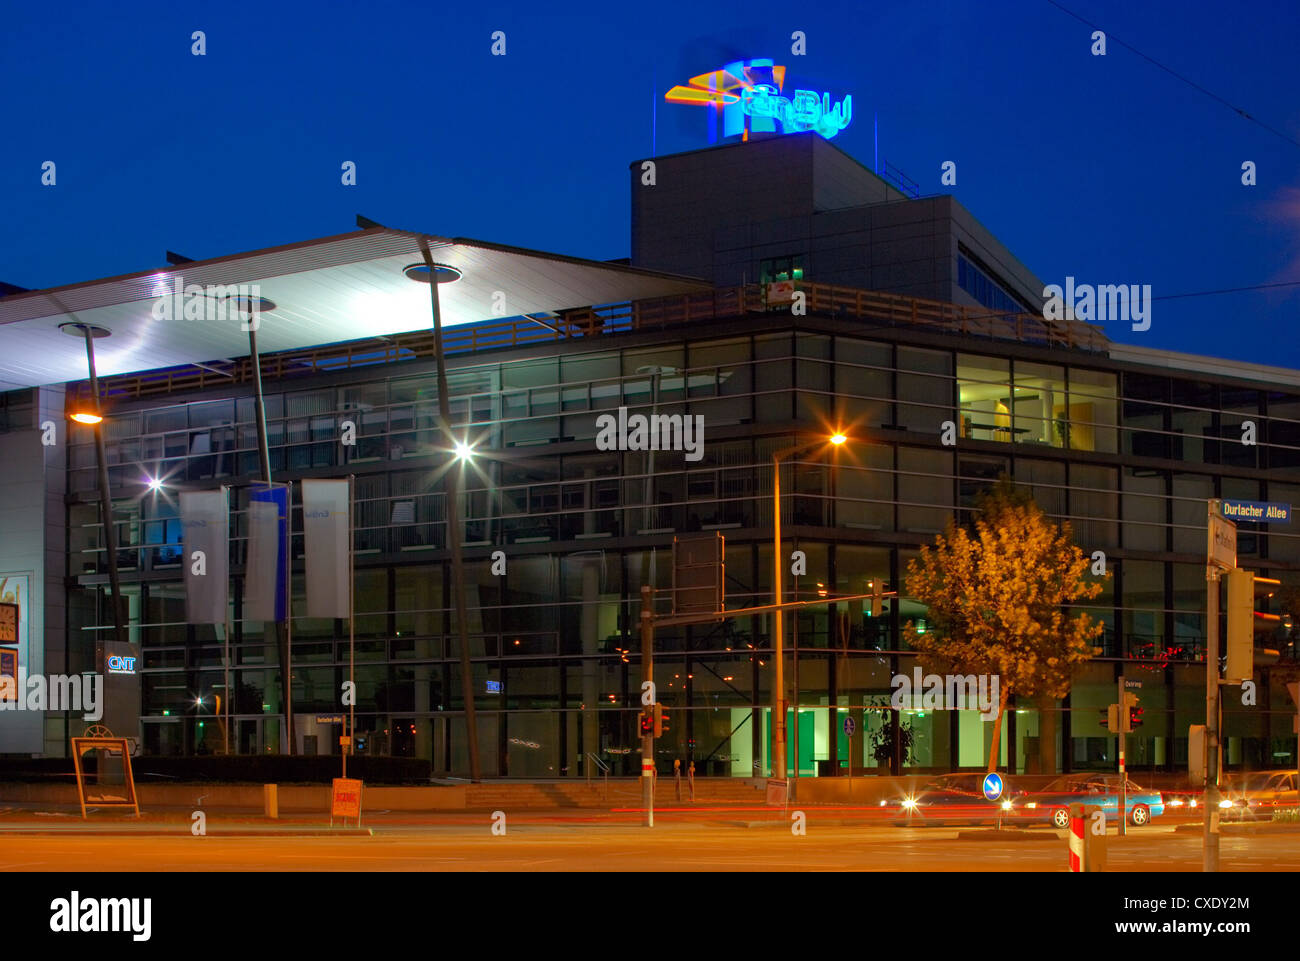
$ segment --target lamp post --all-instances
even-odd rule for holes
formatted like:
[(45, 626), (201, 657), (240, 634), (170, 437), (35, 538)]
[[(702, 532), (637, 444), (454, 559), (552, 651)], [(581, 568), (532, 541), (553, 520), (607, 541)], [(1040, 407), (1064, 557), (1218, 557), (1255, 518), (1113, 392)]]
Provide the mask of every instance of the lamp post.
[(784, 691), (783, 611), (780, 606), (783, 601), (783, 561), (781, 543), (780, 476), (781, 462), (794, 455), (826, 443), (836, 446), (844, 444), (847, 439), (842, 433), (837, 432), (830, 437), (815, 440), (778, 451), (773, 454), (773, 566), (773, 598), (774, 610), (773, 639), (773, 656), (775, 671), (773, 686), (773, 778), (786, 778), (786, 733)]
[[(109, 329), (89, 324), (74, 322), (59, 325), (62, 331), (72, 336), (84, 337), (87, 356), (91, 402), (90, 410), (73, 412), (69, 418), (92, 428), (95, 440), (102, 522), (109, 577), (115, 643), (126, 644), (126, 639), (121, 607), (122, 600), (117, 558), (116, 530), (113, 518), (102, 425), (103, 420), (94, 350), (94, 339), (111, 336)], [(96, 641), (96, 671), (103, 672), (103, 643)]]
[(459, 280), (462, 272), (456, 267), (434, 262), (427, 241), (421, 238), (422, 263), (407, 266), (403, 271), (411, 281), (429, 283), (440, 418), (446, 438), (454, 450), (456, 459), (446, 474), (446, 518), (453, 577), (453, 604), (456, 621), (466, 726), (466, 741), (472, 783), (481, 781), (474, 688), (468, 633), (468, 618), (460, 525), (461, 519), (456, 515), (461, 473), (469, 450), (463, 439), (456, 438), (452, 430), (447, 376), (443, 343), (439, 285)]

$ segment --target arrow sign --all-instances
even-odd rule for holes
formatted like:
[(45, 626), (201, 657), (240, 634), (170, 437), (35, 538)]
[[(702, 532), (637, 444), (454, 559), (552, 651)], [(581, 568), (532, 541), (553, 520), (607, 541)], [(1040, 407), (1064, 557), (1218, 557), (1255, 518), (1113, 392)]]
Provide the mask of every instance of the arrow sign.
[(997, 801), (1002, 795), (1004, 788), (1004, 784), (1002, 778), (996, 772), (987, 774), (982, 783), (982, 790), (987, 800), (992, 801)]

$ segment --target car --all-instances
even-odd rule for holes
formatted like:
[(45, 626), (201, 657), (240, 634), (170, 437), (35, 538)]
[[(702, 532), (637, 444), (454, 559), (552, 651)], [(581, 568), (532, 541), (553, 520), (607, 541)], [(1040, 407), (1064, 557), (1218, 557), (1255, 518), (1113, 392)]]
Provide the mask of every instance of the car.
[(984, 773), (954, 773), (935, 777), (913, 793), (898, 798), (882, 800), (879, 805), (886, 810), (891, 823), (900, 826), (935, 826), (945, 824), (962, 824), (995, 823), (1000, 819), (1013, 817), (1016, 801), (1020, 794), (1003, 776), (1004, 790), (998, 801), (988, 801), (983, 792)]
[[(1048, 784), (1043, 790), (1026, 793), (1015, 806), (1018, 820), (1045, 821), (1057, 828), (1068, 828), (1070, 819), (1069, 806), (1073, 803), (1101, 806), (1108, 821), (1118, 818), (1119, 800), (1119, 775), (1084, 775), (1066, 775)], [(1129, 779), (1126, 788), (1127, 793), (1125, 811), (1127, 820), (1136, 826), (1148, 824), (1151, 818), (1162, 815), (1166, 809), (1163, 796), (1159, 791), (1144, 789)]]
[(1229, 775), (1220, 784), (1220, 801), (1221, 817), (1225, 820), (1271, 820), (1275, 811), (1300, 807), (1300, 793), (1297, 789), (1297, 771), (1279, 771)]

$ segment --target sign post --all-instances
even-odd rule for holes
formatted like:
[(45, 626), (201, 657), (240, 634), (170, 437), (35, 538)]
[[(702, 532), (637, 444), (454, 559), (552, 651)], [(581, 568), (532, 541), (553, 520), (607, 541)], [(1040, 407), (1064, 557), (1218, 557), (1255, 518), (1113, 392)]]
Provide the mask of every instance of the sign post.
[(1219, 709), (1219, 583), (1221, 572), (1236, 568), (1236, 525), (1221, 514), (1219, 499), (1209, 499), (1207, 505), (1208, 525), (1207, 570), (1206, 690), (1205, 783), (1203, 821), (1203, 872), (1215, 872), (1219, 870), (1219, 737), (1218, 723)]
[(852, 797), (853, 755), (852, 738), (856, 729), (856, 724), (851, 715), (846, 714), (843, 724), (843, 730), (848, 742), (848, 763), (849, 795), (850, 801)]

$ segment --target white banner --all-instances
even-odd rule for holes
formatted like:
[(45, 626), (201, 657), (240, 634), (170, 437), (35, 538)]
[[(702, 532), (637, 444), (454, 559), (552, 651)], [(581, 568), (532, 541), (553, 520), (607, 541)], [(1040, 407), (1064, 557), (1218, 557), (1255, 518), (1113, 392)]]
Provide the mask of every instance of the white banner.
[(181, 492), (179, 496), (183, 541), (182, 569), (186, 595), (187, 624), (226, 624), (228, 602), (229, 515), (226, 488), (211, 491)]
[(303, 527), (304, 532), (306, 596), (306, 616), (324, 618), (348, 618), (350, 614), (350, 563), (349, 540), (351, 533), (350, 502), (350, 482), (346, 480), (317, 480), (302, 480)]
[(250, 501), (248, 509), (248, 539), (243, 608), (243, 615), (246, 620), (276, 622), (283, 610), (277, 610), (277, 602), (282, 593), (280, 565), (279, 507), (274, 501)]

